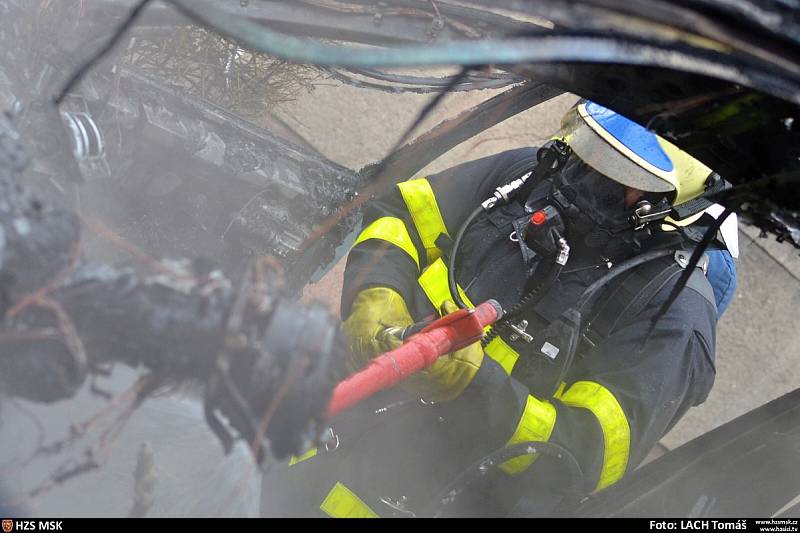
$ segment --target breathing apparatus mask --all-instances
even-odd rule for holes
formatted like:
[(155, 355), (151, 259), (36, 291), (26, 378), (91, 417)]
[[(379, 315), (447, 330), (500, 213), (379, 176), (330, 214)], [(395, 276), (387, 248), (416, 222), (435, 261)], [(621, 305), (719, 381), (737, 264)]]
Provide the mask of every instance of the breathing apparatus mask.
[[(639, 252), (652, 235), (663, 229), (662, 221), (674, 227), (689, 225), (699, 217), (697, 199), (708, 187), (711, 169), (667, 141), (621, 115), (590, 101), (581, 101), (565, 115), (562, 121), (562, 137), (544, 146), (537, 155), (538, 166), (501, 186), (468, 216), (456, 235), (448, 266), (450, 292), (460, 307), (467, 307), (458, 294), (454, 272), (459, 246), (467, 228), (478, 216), (514, 199), (524, 204), (528, 219), (515, 224), (515, 236), (542, 260), (554, 264), (540, 288), (555, 282), (569, 257), (571, 246), (593, 253), (606, 262), (616, 262)], [(642, 194), (633, 201), (625, 200), (629, 193)]]
[[(637, 250), (640, 246), (642, 235), (648, 232), (647, 222), (666, 216), (670, 210), (668, 199), (664, 193), (646, 193), (632, 206), (626, 205), (626, 187), (595, 170), (571, 152), (562, 156), (563, 163), (553, 170), (535, 187), (525, 203), (526, 212), (531, 214), (523, 235), (526, 244), (541, 256), (552, 257), (562, 249), (564, 239), (569, 246), (582, 248), (594, 252), (607, 259), (617, 260)], [(554, 150), (552, 145), (541, 150)]]

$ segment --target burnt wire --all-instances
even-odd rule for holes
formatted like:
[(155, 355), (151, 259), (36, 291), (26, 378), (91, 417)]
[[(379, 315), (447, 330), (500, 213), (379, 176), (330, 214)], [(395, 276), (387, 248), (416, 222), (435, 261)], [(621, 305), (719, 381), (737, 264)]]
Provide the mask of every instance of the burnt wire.
[(127, 16), (111, 35), (110, 39), (73, 73), (53, 100), (56, 105), (60, 105), (64, 99), (85, 76), (97, 63), (112, 51), (136, 21), (144, 9), (153, 0), (140, 0), (131, 10)]
[[(334, 68), (321, 68), (321, 71), (338, 81), (359, 88), (364, 88), (393, 93), (411, 93), (424, 94), (444, 91), (451, 78), (436, 78), (405, 75), (395, 75), (373, 70)], [(523, 79), (510, 75), (502, 76), (490, 75), (488, 76), (471, 76), (454, 86), (450, 91), (469, 91), (489, 89), (497, 89), (523, 82)], [(361, 79), (353, 75), (359, 76), (366, 79)]]
[[(451, 77), (425, 77), (391, 73), (377, 70), (349, 68), (337, 70), (345, 70), (363, 76), (386, 82), (408, 85), (423, 85), (442, 88), (448, 85)], [(479, 72), (469, 76), (468, 78), (459, 83), (459, 87), (476, 85), (482, 83), (501, 83), (505, 85), (512, 83), (519, 83), (525, 81), (525, 79), (509, 73), (504, 72), (500, 73), (485, 73)]]
[(784, 78), (778, 79), (760, 63), (753, 61), (745, 68), (731, 68), (731, 58), (722, 58), (717, 53), (702, 49), (676, 50), (672, 44), (656, 39), (625, 35), (622, 30), (613, 34), (561, 29), (556, 32), (537, 32), (532, 36), (487, 40), (449, 41), (437, 44), (416, 44), (400, 47), (387, 47), (362, 48), (335, 46), (313, 42), (269, 29), (242, 16), (235, 16), (206, 0), (165, 0), (190, 19), (235, 39), (246, 47), (293, 62), (321, 66), (358, 67), (362, 68), (490, 64), (500, 65), (561, 62), (614, 63), (676, 69), (684, 72), (704, 75), (711, 71), (720, 80), (751, 86), (756, 75), (760, 89), (794, 103), (799, 99), (794, 86), (787, 86)]
[[(115, 416), (103, 430), (97, 441), (89, 445), (82, 453), (83, 459), (78, 461), (71, 460), (58, 466), (46, 480), (25, 494), (26, 499), (33, 500), (81, 475), (100, 468), (109, 455), (112, 446), (119, 436), (133, 412), (156, 390), (164, 383), (153, 374), (147, 374), (139, 379), (132, 388), (123, 393), (118, 399), (124, 398), (128, 404), (123, 406), (122, 411)], [(106, 412), (98, 413), (89, 420), (79, 426), (71, 426), (69, 436), (55, 443), (41, 447), (34, 452), (28, 462), (40, 457), (59, 454), (85, 436), (99, 418), (111, 413), (111, 408)]]

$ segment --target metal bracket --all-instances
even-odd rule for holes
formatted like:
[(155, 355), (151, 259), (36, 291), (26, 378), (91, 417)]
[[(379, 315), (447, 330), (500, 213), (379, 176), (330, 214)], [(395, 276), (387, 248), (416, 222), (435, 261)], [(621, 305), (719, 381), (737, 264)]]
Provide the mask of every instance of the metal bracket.
[(517, 325), (511, 324), (507, 326), (515, 332), (509, 336), (509, 340), (516, 341), (521, 338), (525, 343), (530, 343), (534, 340), (532, 336), (526, 332), (526, 329), (529, 324), (527, 320), (522, 320)]
[(647, 223), (665, 218), (672, 212), (672, 208), (670, 208), (653, 212), (653, 206), (650, 202), (644, 201), (640, 201), (637, 205), (632, 216), (633, 222), (635, 229), (640, 229)]
[[(681, 250), (677, 250), (674, 255), (674, 259), (677, 264), (683, 269), (687, 268), (691, 259), (691, 254), (689, 251)], [(707, 275), (708, 270), (709, 260), (708, 256), (705, 253), (698, 263), (697, 267), (702, 269), (703, 273)]]

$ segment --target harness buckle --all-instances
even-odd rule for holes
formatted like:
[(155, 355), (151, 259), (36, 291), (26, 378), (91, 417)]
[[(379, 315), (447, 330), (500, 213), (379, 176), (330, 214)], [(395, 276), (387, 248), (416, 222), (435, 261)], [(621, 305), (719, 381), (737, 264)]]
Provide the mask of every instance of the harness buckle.
[(526, 329), (529, 324), (527, 320), (523, 320), (516, 324), (510, 324), (507, 326), (515, 332), (509, 336), (509, 341), (516, 341), (521, 338), (525, 343), (531, 343), (534, 339), (531, 335), (526, 332)]
[(649, 201), (639, 201), (632, 216), (632, 221), (634, 225), (634, 229), (640, 229), (646, 225), (647, 223), (665, 218), (671, 213), (672, 209), (671, 207), (657, 211), (654, 211), (654, 207)]

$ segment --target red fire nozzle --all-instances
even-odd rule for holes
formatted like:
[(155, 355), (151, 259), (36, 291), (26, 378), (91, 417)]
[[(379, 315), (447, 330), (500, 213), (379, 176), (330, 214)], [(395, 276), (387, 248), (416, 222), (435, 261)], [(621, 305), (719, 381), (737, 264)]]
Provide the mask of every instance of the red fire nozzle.
[(431, 366), (439, 357), (465, 347), (477, 341), (483, 336), (484, 328), (495, 323), (502, 317), (503, 310), (495, 300), (489, 300), (472, 309), (462, 309), (434, 321), (398, 348), (374, 358), (363, 369), (344, 380), (335, 388), (327, 412), (328, 416), (334, 416), (369, 397), (379, 391), (392, 387), (417, 372)]

